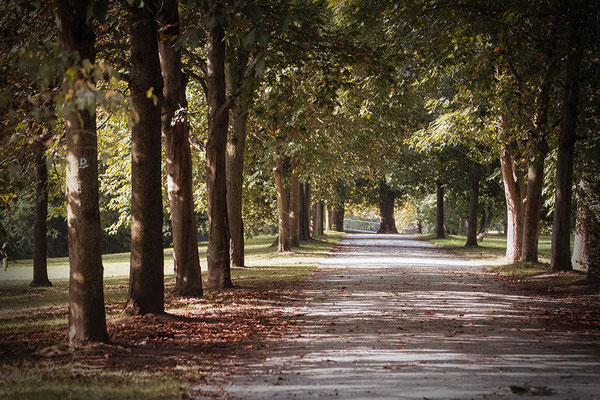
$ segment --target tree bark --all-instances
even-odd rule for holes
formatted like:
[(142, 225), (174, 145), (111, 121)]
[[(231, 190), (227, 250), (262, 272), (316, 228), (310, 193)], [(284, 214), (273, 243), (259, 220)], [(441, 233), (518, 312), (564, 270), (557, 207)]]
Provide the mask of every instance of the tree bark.
[(376, 233), (398, 233), (395, 223), (394, 212), (395, 193), (394, 193), (386, 182), (382, 180), (379, 186), (379, 203), (380, 225), (379, 229)]
[[(128, 22), (130, 33), (131, 57), (131, 76), (129, 84), (132, 106), (137, 118), (132, 127), (132, 161), (131, 172), (132, 176), (131, 227), (131, 259), (128, 302), (126, 308), (128, 314), (164, 313), (164, 264), (162, 232), (163, 223), (161, 161), (161, 101), (163, 86), (159, 59), (156, 15), (149, 5), (129, 8)], [(148, 98), (149, 90), (156, 98)]]
[(491, 212), (486, 212), (484, 208), (482, 211), (482, 215), (479, 226), (477, 235), (477, 239), (479, 242), (483, 241), (486, 236), (488, 231), (491, 224), (492, 216)]
[(569, 30), (567, 62), (567, 75), (563, 115), (559, 140), (556, 170), (555, 199), (550, 263), (552, 272), (572, 270), (570, 248), (570, 214), (572, 190), (573, 161), (576, 133), (577, 115), (579, 96), (579, 76), (583, 47), (580, 32), (580, 26), (582, 22), (582, 12), (578, 7), (580, 2), (576, 2), (572, 10)]
[(435, 238), (445, 238), (444, 219), (444, 188), (443, 184), (440, 180), (436, 180), (436, 210), (435, 233)]
[[(232, 286), (230, 274), (229, 241), (226, 188), (226, 162), (225, 158), (229, 119), (229, 109), (232, 104), (228, 104), (226, 97), (225, 64), (225, 33), (222, 26), (217, 24), (209, 30), (207, 56), (207, 80), (208, 126), (208, 136), (206, 144), (206, 160), (207, 182), (209, 237), (207, 253), (208, 273), (208, 280), (207, 285), (212, 289), (221, 289)], [(209, 5), (211, 9), (209, 17), (219, 17), (223, 12), (221, 1), (211, 1)]]
[(319, 214), (320, 210), (320, 206), (319, 202), (314, 202), (311, 207), (310, 220), (310, 228), (312, 237), (316, 238), (320, 235), (319, 232), (319, 223), (322, 231), (322, 215)]
[(186, 93), (187, 77), (182, 73), (181, 51), (177, 49), (175, 43), (180, 35), (178, 5), (178, 0), (165, 0), (162, 4), (159, 17), (162, 27), (159, 39), (159, 55), (164, 84), (162, 110), (162, 133), (165, 149), (167, 178), (173, 239), (173, 255), (175, 282), (174, 293), (183, 296), (202, 297), (202, 279), (198, 252), (197, 229), (194, 208), (192, 177), (193, 170), (189, 137), (189, 126), (187, 116), (187, 105)]
[(325, 207), (323, 202), (319, 202), (317, 212), (318, 212), (317, 233), (318, 236), (323, 236), (324, 234), (324, 219), (325, 211), (324, 209)]
[[(66, 132), (66, 192), (70, 274), (69, 283), (69, 327), (68, 336), (71, 346), (84, 342), (108, 342), (104, 305), (103, 284), (103, 270), (100, 247), (101, 229), (99, 207), (98, 166), (95, 106), (92, 110), (76, 111), (76, 98), (72, 97), (65, 106), (67, 110), (65, 118)], [(86, 23), (87, 12), (90, 2), (83, 0), (76, 2), (56, 0), (56, 19), (60, 46), (70, 52), (77, 52), (81, 60), (95, 61), (95, 35), (91, 26)], [(75, 79), (87, 79), (89, 84), (95, 84), (80, 72)], [(67, 91), (78, 94), (67, 82)]]
[(477, 238), (477, 218), (478, 210), (479, 192), (480, 170), (478, 165), (474, 163), (471, 179), (471, 185), (469, 205), (468, 225), (467, 234), (467, 239), (465, 247), (478, 247)]
[(504, 185), (507, 210), (507, 224), (506, 229), (507, 241), (506, 258), (508, 263), (514, 263), (519, 261), (522, 253), (523, 233), (523, 218), (524, 214), (523, 205), (523, 174), (517, 166), (509, 145), (503, 143), (501, 149), (500, 159)]
[(29, 286), (35, 287), (52, 285), (48, 278), (47, 265), (47, 223), (48, 201), (48, 178), (45, 151), (45, 147), (42, 143), (34, 142), (35, 150), (36, 182), (35, 186), (36, 192), (36, 205), (34, 235), (33, 264), (33, 279)]
[[(544, 163), (547, 150), (535, 150), (534, 160), (528, 169), (526, 191), (526, 201), (524, 206), (523, 241), (521, 252), (521, 261), (530, 262), (538, 262), (538, 251), (539, 225), (541, 208), (543, 200), (542, 195), (544, 180)], [(544, 138), (543, 143), (547, 149), (547, 145)]]
[(230, 253), (230, 268), (241, 268), (245, 267), (244, 258), (244, 233), (242, 215), (243, 176), (244, 156), (248, 116), (249, 109), (252, 103), (253, 91), (252, 85), (243, 86), (244, 82), (248, 83), (249, 78), (246, 74), (246, 69), (249, 59), (248, 50), (240, 49), (236, 57), (226, 65), (226, 75), (229, 93), (233, 95), (240, 94), (237, 104), (232, 108), (230, 126), (226, 147), (226, 180), (228, 223), (230, 239), (229, 245)]
[(338, 203), (333, 205), (331, 209), (331, 218), (332, 222), (331, 229), (338, 232), (343, 232), (343, 225), (345, 209), (344, 208), (344, 203)]
[(305, 241), (311, 239), (310, 231), (311, 219), (311, 188), (309, 183), (301, 183), (300, 188), (300, 230), (299, 239)]
[(227, 203), (230, 240), (230, 263), (231, 267), (244, 268), (244, 238), (242, 214), (242, 195), (243, 173), (244, 153), (249, 104), (246, 102), (241, 102), (233, 108), (232, 117), (232, 129), (230, 130), (227, 145), (226, 169), (227, 173)]
[(573, 266), (584, 268), (587, 268), (591, 260), (590, 254), (591, 240), (591, 234), (590, 230), (592, 221), (590, 217), (590, 211), (586, 202), (585, 196), (589, 194), (589, 188), (585, 179), (586, 178), (582, 178), (579, 185), (579, 189), (577, 197), (577, 204), (574, 247), (571, 261)]
[(292, 247), (298, 247), (300, 244), (299, 240), (300, 228), (300, 183), (297, 174), (293, 171), (294, 163), (292, 163), (292, 167), (290, 183), (289, 208), (290, 243)]
[(333, 214), (333, 206), (329, 205), (326, 208), (326, 213), (325, 217), (326, 221), (326, 230), (333, 230), (334, 223)]
[(279, 216), (278, 221), (279, 230), (278, 251), (279, 253), (291, 251), (290, 229), (289, 218), (288, 194), (284, 184), (285, 176), (285, 167), (284, 162), (280, 157), (275, 160), (276, 165), (274, 171), (274, 176), (277, 193), (277, 200)]
[(548, 109), (548, 105), (550, 97), (550, 92), (553, 80), (554, 66), (555, 62), (552, 53), (551, 53), (539, 86), (539, 92), (535, 100), (536, 112), (534, 118), (534, 131), (530, 138), (534, 143), (531, 147), (533, 154), (533, 161), (529, 167), (527, 177), (527, 190), (524, 214), (523, 242), (521, 260), (527, 262), (538, 262), (538, 247), (540, 214), (543, 201), (542, 194), (544, 183), (544, 168), (545, 158), (549, 151), (549, 147), (546, 140), (547, 135)]

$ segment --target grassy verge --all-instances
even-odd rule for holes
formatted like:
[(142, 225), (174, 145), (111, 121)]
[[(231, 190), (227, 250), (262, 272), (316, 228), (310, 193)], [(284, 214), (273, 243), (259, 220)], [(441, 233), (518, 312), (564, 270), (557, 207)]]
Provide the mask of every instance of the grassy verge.
[[(275, 237), (267, 236), (250, 239), (246, 245), (246, 268), (231, 270), (235, 288), (221, 292), (207, 292), (203, 299), (175, 298), (168, 293), (173, 285), (173, 274), (165, 276), (167, 316), (125, 317), (120, 315), (127, 296), (128, 254), (108, 256), (104, 262), (115, 261), (115, 275), (105, 279), (105, 298), (111, 344), (93, 346), (73, 352), (66, 347), (68, 287), (67, 279), (54, 279), (52, 288), (30, 288), (27, 281), (19, 279), (5, 280), (0, 287), (0, 396), (11, 399), (140, 399), (159, 399), (181, 398), (182, 394), (194, 393), (194, 388), (205, 383), (209, 376), (226, 367), (225, 361), (229, 355), (253, 346), (253, 342), (270, 335), (281, 335), (288, 325), (287, 317), (274, 310), (283, 304), (340, 238), (342, 234), (333, 234), (316, 241), (305, 242), (290, 254), (278, 255), (275, 248), (269, 247)], [(57, 270), (68, 269), (67, 259), (50, 261)], [(205, 245), (199, 249), (204, 260)], [(208, 395), (196, 391), (194, 397)], [(172, 272), (172, 261), (168, 259), (169, 264)]]
[(586, 279), (586, 273), (579, 271), (575, 271), (564, 273), (550, 273), (549, 268), (551, 245), (551, 235), (540, 235), (538, 246), (540, 263), (524, 263), (506, 264), (504, 260), (506, 249), (506, 237), (498, 235), (488, 235), (476, 248), (465, 248), (466, 237), (458, 235), (449, 235), (444, 239), (437, 239), (430, 235), (421, 235), (421, 238), (472, 260), (478, 261), (487, 266), (488, 270), (497, 274), (517, 281), (527, 288), (542, 291), (554, 291), (574, 285), (583, 284)]

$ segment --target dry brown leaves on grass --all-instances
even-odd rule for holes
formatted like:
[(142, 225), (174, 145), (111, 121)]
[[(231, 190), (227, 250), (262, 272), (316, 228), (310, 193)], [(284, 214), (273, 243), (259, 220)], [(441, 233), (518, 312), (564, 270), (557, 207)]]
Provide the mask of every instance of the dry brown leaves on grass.
[(292, 322), (287, 320), (283, 313), (275, 309), (285, 300), (295, 296), (297, 289), (285, 284), (274, 289), (252, 288), (235, 288), (223, 293), (210, 295), (209, 300), (199, 299), (181, 299), (167, 296), (168, 313), (161, 315), (148, 314), (144, 316), (111, 318), (108, 322), (110, 344), (98, 344), (71, 351), (65, 343), (66, 329), (55, 329), (0, 337), (0, 349), (4, 349), (5, 360), (35, 362), (36, 359), (61, 363), (77, 362), (92, 366), (132, 370), (157, 370), (188, 364), (203, 364), (208, 368), (211, 359), (217, 361), (260, 346), (260, 341), (272, 337), (281, 337)]

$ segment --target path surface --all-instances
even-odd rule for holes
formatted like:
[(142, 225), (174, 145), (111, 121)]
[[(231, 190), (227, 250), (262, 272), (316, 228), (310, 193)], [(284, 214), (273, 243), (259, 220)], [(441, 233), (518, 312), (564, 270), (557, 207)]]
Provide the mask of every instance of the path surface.
[(283, 341), (271, 342), (252, 353), (249, 359), (239, 360), (239, 375), (223, 380), (223, 389), (230, 398), (312, 398), (467, 399), (524, 398), (511, 392), (510, 386), (530, 388), (526, 395), (545, 386), (554, 393), (541, 398), (574, 399), (600, 399), (600, 337), (593, 331), (550, 323), (552, 316), (563, 312), (564, 304), (558, 300), (521, 294), (500, 280), (481, 274), (479, 266), (425, 242), (398, 235), (346, 235), (332, 257), (328, 258), (311, 278), (296, 307), (288, 312), (298, 321), (295, 329)]

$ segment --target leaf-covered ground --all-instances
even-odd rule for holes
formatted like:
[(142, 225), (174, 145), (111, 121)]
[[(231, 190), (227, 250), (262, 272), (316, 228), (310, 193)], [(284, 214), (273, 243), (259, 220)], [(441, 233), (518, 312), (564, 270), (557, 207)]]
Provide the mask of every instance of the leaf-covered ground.
[[(265, 238), (249, 245), (248, 268), (231, 271), (235, 287), (220, 293), (210, 292), (202, 299), (172, 297), (169, 290), (172, 286), (172, 276), (167, 278), (166, 314), (126, 317), (120, 315), (126, 297), (127, 281), (125, 277), (108, 279), (105, 285), (110, 343), (93, 345), (73, 351), (66, 345), (67, 311), (67, 281), (55, 281), (54, 287), (30, 289), (21, 281), (3, 282), (0, 289), (0, 395), (12, 399), (65, 399), (69, 398), (104, 399), (175, 398), (186, 397), (209, 376), (232, 373), (230, 361), (243, 353), (260, 347), (267, 338), (279, 339), (294, 323), (280, 308), (297, 296), (301, 283), (338, 239), (338, 235), (319, 241), (308, 242), (291, 254), (279, 257), (269, 245), (273, 239)], [(197, 389), (195, 396), (202, 395)]]

